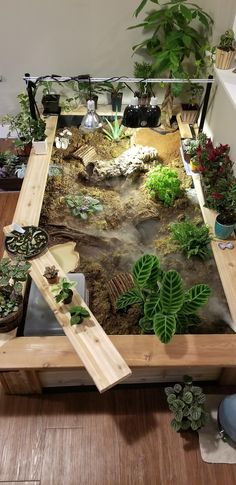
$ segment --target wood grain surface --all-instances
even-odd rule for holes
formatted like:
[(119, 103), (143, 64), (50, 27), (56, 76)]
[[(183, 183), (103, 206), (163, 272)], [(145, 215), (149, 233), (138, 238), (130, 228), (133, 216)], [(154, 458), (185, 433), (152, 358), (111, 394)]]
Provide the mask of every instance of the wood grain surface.
[[(170, 427), (171, 416), (167, 408), (163, 387), (158, 385), (132, 389), (115, 388), (101, 395), (94, 391), (83, 391), (75, 393), (47, 394), (32, 397), (0, 396), (0, 436), (1, 440), (0, 467), (0, 483), (14, 482), (20, 485), (28, 485), (27, 481), (42, 485), (228, 485), (236, 485), (236, 465), (213, 465), (205, 463), (201, 460), (197, 433), (186, 433), (182, 435), (173, 431)], [(220, 392), (215, 388), (211, 388), (209, 393)]]

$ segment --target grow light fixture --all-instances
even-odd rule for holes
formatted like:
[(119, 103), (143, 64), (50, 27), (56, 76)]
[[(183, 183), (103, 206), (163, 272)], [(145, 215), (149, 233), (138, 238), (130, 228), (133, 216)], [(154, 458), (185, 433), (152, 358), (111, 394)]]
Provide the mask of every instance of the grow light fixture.
[(86, 132), (92, 132), (100, 128), (101, 128), (102, 124), (100, 119), (98, 115), (95, 110), (95, 102), (91, 99), (87, 101), (87, 112), (83, 118), (80, 127), (81, 131)]

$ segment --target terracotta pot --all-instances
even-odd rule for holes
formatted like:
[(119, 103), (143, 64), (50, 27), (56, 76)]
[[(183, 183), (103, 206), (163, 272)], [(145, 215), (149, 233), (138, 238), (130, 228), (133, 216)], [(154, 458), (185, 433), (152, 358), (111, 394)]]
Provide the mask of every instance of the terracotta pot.
[(235, 56), (235, 48), (234, 50), (226, 51), (219, 48), (217, 48), (216, 51), (216, 57), (215, 64), (216, 68), (224, 70), (230, 69), (232, 66)]
[(6, 333), (18, 327), (21, 322), (23, 314), (23, 303), (21, 303), (17, 311), (12, 313), (5, 317), (0, 318), (0, 333)]
[(50, 285), (57, 284), (59, 281), (59, 277), (57, 274), (56, 276), (49, 278), (45, 276), (45, 277), (47, 280), (47, 281)]

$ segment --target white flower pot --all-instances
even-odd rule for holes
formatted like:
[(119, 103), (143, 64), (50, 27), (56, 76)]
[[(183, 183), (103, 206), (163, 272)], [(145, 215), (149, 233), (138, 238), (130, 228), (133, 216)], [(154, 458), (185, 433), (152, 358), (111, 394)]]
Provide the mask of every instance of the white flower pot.
[(33, 140), (32, 143), (34, 151), (34, 153), (38, 155), (42, 155), (47, 154), (48, 150), (47, 139), (46, 139), (42, 141), (37, 141)]

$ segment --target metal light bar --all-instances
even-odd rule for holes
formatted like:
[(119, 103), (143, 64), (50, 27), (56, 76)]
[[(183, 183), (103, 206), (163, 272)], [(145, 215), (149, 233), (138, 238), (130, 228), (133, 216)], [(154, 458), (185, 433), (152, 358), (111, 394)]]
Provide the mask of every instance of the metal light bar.
[[(91, 83), (106, 82), (117, 82), (136, 83), (140, 82), (147, 83), (164, 83), (168, 84), (177, 83), (188, 83), (211, 84), (216, 81), (213, 79), (205, 79), (207, 78), (199, 79), (194, 78), (186, 79), (152, 78), (143, 79), (145, 78), (136, 78), (128, 77), (122, 76), (124, 77), (114, 77), (106, 78), (102, 77), (98, 78), (99, 77), (90, 78)], [(80, 83), (89, 82), (89, 80), (85, 79), (78, 79), (77, 76), (44, 76), (37, 77), (35, 76), (24, 77), (22, 78), (26, 81), (30, 81), (36, 83), (40, 81), (65, 82), (69, 81), (74, 80)]]

